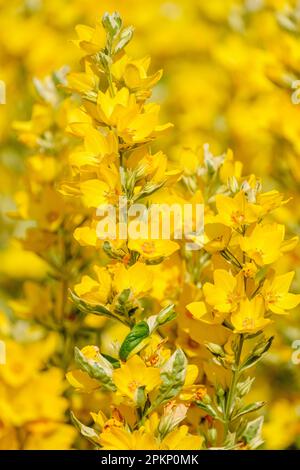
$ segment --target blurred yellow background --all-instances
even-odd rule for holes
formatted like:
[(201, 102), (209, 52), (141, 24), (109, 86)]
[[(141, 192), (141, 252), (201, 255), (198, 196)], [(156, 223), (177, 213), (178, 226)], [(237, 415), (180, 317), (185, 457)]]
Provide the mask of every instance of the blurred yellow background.
[[(6, 84), (6, 104), (0, 105), (0, 333), (7, 346), (7, 367), (0, 366), (0, 449), (36, 448), (40, 449), (82, 447), (74, 430), (67, 422), (68, 396), (64, 375), (50, 360), (57, 348), (55, 335), (49, 334), (46, 341), (39, 329), (23, 320), (15, 320), (9, 300), (21, 298), (23, 281), (44, 279), (45, 267), (43, 261), (31, 252), (24, 252), (17, 240), (31, 223), (12, 220), (7, 213), (14, 210), (14, 194), (22, 187), (27, 151), (17, 138), (12, 122), (30, 119), (35, 96), (33, 77), (42, 78), (68, 64), (73, 70), (79, 69), (79, 54), (72, 41), (76, 38), (74, 26), (81, 23), (91, 25), (106, 11), (119, 11), (125, 24), (134, 24), (135, 39), (129, 47), (129, 53), (138, 57), (149, 54), (152, 59), (151, 70), (164, 69), (164, 76), (155, 89), (153, 99), (162, 105), (162, 122), (171, 121), (176, 127), (159, 143), (170, 159), (188, 158), (189, 147), (196, 150), (208, 142), (214, 154), (222, 153), (228, 148), (232, 149), (237, 159), (243, 162), (245, 171), (264, 178), (264, 189), (275, 188), (292, 197), (292, 201), (277, 212), (278, 222), (284, 223), (293, 234), (300, 234), (300, 105), (297, 100), (297, 82), (300, 78), (300, 2), (296, 0), (118, 0), (0, 0), (0, 79)], [(300, 308), (297, 312), (278, 321), (275, 345), (258, 371), (253, 396), (269, 401), (264, 432), (266, 449), (300, 448), (300, 364), (292, 363), (293, 342), (300, 338)], [(300, 248), (284, 257), (280, 271), (296, 270), (293, 291), (300, 292)], [(84, 409), (81, 398), (74, 397), (73, 408)], [(31, 294), (37, 308), (41, 308), (43, 301), (36, 302), (35, 292)]]

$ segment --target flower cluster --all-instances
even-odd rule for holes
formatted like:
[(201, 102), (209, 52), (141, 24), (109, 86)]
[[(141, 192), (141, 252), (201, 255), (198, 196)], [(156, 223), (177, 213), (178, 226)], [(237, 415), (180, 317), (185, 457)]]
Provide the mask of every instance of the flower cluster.
[[(183, 157), (177, 166), (156, 164), (162, 153), (152, 155), (150, 145), (159, 132), (169, 127), (157, 125), (157, 105), (144, 103), (150, 95), (150, 89), (162, 73), (147, 76), (146, 59), (134, 62), (123, 50), (132, 37), (132, 28), (123, 28), (119, 14), (106, 15), (101, 19), (107, 36), (104, 49), (99, 43), (99, 25), (94, 29), (78, 28), (79, 38), (78, 44), (85, 52), (83, 62), (86, 72), (69, 75), (67, 86), (81, 95), (82, 121), (69, 124), (70, 131), (83, 139), (83, 145), (69, 156), (74, 178), (61, 189), (66, 194), (77, 194), (91, 213), (87, 225), (76, 230), (75, 237), (82, 244), (102, 248), (110, 260), (106, 266), (94, 266), (95, 277), (84, 276), (71, 296), (81, 312), (103, 315), (125, 324), (129, 330), (108, 358), (95, 346), (76, 351), (76, 363), (81, 367), (68, 374), (69, 381), (78, 388), (90, 391), (100, 386), (115, 393), (112, 406), (120, 421), (105, 425), (105, 416), (95, 420), (100, 430), (94, 432), (74, 419), (81, 432), (102, 448), (122, 448), (121, 441), (131, 448), (138, 445), (133, 438), (147, 439), (147, 421), (156, 412), (158, 448), (164, 448), (165, 434), (182, 431), (173, 424), (166, 431), (162, 423), (174, 421), (174, 412), (180, 404), (186, 385), (190, 387), (189, 407), (196, 406), (212, 419), (206, 430), (199, 427), (204, 446), (223, 445), (226, 449), (238, 446), (254, 448), (261, 444), (260, 434), (262, 422), (259, 418), (244, 425), (244, 416), (254, 412), (263, 406), (262, 401), (243, 405), (243, 398), (250, 389), (253, 379), (244, 377), (244, 372), (258, 362), (271, 346), (272, 337), (264, 338), (263, 332), (273, 320), (273, 314), (282, 314), (300, 304), (299, 296), (289, 292), (294, 272), (278, 275), (272, 266), (283, 254), (296, 246), (297, 237), (286, 241), (284, 225), (275, 223), (271, 213), (287, 202), (278, 191), (263, 192), (260, 181), (253, 175), (242, 177), (242, 164), (233, 160), (232, 152), (215, 158), (206, 145), (203, 156), (190, 151), (187, 168)], [(145, 203), (146, 212), (153, 201), (202, 203), (205, 207), (204, 239), (195, 236), (193, 242), (199, 245), (195, 252), (189, 252), (183, 243), (176, 261), (188, 274), (182, 281), (182, 291), (175, 294), (173, 300), (178, 302), (178, 330), (200, 346), (208, 349), (216, 365), (229, 375), (229, 383), (222, 387), (220, 379), (215, 378), (215, 390), (209, 393), (210, 382), (194, 385), (199, 374), (195, 364), (187, 366), (184, 353), (178, 348), (168, 361), (163, 343), (170, 341), (168, 329), (164, 340), (160, 328), (174, 318), (172, 306), (164, 292), (160, 303), (166, 306), (157, 313), (155, 304), (150, 308), (145, 299), (153, 296), (152, 284), (163, 284), (160, 278), (164, 270), (157, 270), (158, 265), (172, 263), (180, 244), (171, 240), (120, 240), (99, 242), (96, 231), (98, 206), (104, 202), (117, 205), (119, 196), (125, 196), (129, 206), (137, 200)], [(188, 367), (194, 368), (195, 380), (190, 384)], [(115, 441), (113, 437), (118, 426), (123, 432)], [(155, 264), (156, 274), (154, 282), (151, 264)], [(188, 410), (186, 406), (180, 420), (184, 420)], [(244, 342), (253, 344), (245, 352)], [(156, 110), (149, 119), (149, 107)], [(149, 354), (154, 349), (153, 342), (159, 353)], [(164, 414), (157, 418), (157, 410)]]

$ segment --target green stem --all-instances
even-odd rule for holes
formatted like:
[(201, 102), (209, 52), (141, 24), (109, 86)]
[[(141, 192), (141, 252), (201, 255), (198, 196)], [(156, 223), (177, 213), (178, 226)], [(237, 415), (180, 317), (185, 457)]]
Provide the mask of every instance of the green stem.
[(225, 442), (228, 434), (231, 421), (232, 406), (235, 398), (236, 388), (240, 375), (240, 363), (242, 351), (244, 340), (244, 334), (240, 334), (238, 342), (238, 348), (235, 356), (235, 360), (232, 378), (228, 393), (224, 414), (224, 442)]
[(112, 76), (111, 71), (109, 66), (107, 69), (107, 76), (109, 87), (110, 94), (112, 98), (115, 96), (115, 93), (113, 85)]

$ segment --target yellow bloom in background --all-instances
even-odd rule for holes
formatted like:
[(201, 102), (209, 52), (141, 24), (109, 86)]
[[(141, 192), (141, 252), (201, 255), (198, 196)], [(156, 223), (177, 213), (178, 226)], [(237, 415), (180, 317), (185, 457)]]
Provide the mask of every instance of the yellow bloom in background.
[(264, 428), (264, 437), (266, 441), (266, 448), (275, 450), (288, 448), (294, 441), (295, 437), (299, 435), (299, 422), (298, 403), (291, 403), (285, 399), (275, 401), (268, 420)]

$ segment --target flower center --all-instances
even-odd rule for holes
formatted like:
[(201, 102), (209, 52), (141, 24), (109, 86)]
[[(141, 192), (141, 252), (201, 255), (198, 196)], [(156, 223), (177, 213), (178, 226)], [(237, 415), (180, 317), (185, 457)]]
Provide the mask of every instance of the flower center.
[(233, 211), (231, 215), (231, 220), (236, 224), (241, 224), (243, 223), (245, 218), (244, 214), (240, 211)]
[(155, 252), (155, 244), (152, 242), (144, 242), (142, 245), (142, 249), (144, 253), (149, 254), (151, 254)]
[(242, 324), (243, 328), (252, 329), (255, 327), (255, 323), (253, 318), (246, 317), (243, 321)]
[(134, 380), (133, 381), (129, 383), (128, 388), (130, 392), (135, 392), (137, 388), (141, 385), (138, 381)]

